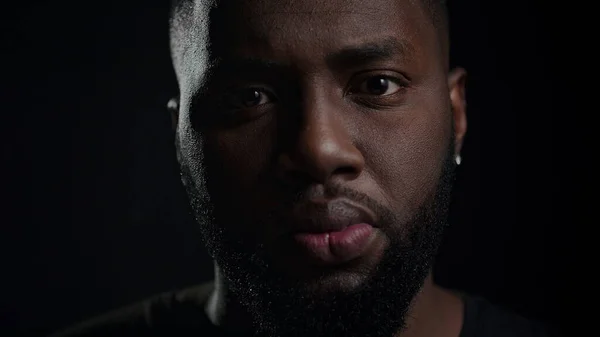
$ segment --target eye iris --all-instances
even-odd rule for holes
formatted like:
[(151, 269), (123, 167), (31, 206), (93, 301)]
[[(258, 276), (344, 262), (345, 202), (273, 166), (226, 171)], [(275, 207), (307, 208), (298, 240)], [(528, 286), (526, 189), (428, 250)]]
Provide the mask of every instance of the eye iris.
[(241, 96), (241, 102), (244, 106), (249, 107), (259, 104), (261, 100), (261, 93), (257, 90), (253, 89), (249, 89), (251, 90), (244, 91)]
[(389, 87), (389, 83), (388, 79), (381, 77), (377, 77), (375, 78), (369, 79), (366, 84), (367, 84), (367, 89), (370, 93), (377, 94), (381, 94), (385, 93), (388, 89)]

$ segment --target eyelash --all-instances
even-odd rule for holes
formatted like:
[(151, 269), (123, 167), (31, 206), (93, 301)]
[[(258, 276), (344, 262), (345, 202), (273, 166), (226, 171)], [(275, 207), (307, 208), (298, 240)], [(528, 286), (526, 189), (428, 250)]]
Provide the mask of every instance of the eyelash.
[[(374, 74), (372, 75), (360, 77), (360, 81), (358, 81), (358, 85), (351, 84), (345, 91), (347, 95), (351, 95), (361, 100), (367, 101), (371, 101), (374, 99), (388, 99), (394, 96), (408, 86), (407, 80), (399, 77), (385, 74)], [(373, 94), (361, 92), (352, 88), (359, 88), (370, 80), (379, 79), (384, 79), (396, 85), (399, 88), (390, 94)], [(258, 92), (266, 97), (270, 100), (266, 103), (262, 103), (254, 106), (248, 107), (229, 108), (225, 107), (226, 110), (231, 110), (236, 111), (248, 109), (255, 109), (271, 103), (277, 102), (277, 97), (271, 90), (259, 86), (253, 87), (239, 88), (235, 90), (241, 95), (246, 90), (249, 92), (253, 90)], [(223, 105), (228, 105), (227, 98), (236, 94), (231, 92), (230, 94), (226, 95), (222, 102)]]
[[(365, 77), (361, 78), (357, 86), (351, 85), (346, 92), (351, 95), (356, 95), (376, 97), (383, 97), (392, 96), (403, 89), (407, 87), (407, 81), (403, 79), (393, 76), (382, 74), (378, 74), (376, 75), (371, 75), (365, 78)], [(356, 91), (351, 88), (356, 87), (360, 87), (365, 84), (369, 84), (367, 82), (374, 79), (384, 79), (396, 85), (399, 88), (393, 92), (389, 94), (375, 94), (367, 93)]]
[[(228, 105), (227, 98), (235, 95), (236, 90), (240, 96), (244, 91), (255, 91), (265, 96), (273, 101), (276, 101), (276, 95), (269, 90), (261, 87), (247, 87), (245, 88), (238, 88), (229, 93), (225, 95), (220, 104), (223, 106)], [(243, 107), (235, 108), (232, 110), (237, 110), (250, 109), (258, 107), (266, 104), (273, 103), (268, 101), (267, 103), (263, 103), (252, 107)], [(244, 101), (241, 98), (240, 101)]]

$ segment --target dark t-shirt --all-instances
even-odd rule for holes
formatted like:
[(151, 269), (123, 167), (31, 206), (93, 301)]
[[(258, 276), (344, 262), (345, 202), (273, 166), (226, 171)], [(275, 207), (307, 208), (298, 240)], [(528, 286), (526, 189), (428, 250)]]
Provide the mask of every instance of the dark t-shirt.
[[(165, 293), (142, 302), (101, 316), (73, 327), (50, 337), (127, 337), (133, 336), (148, 337), (182, 337), (186, 336), (205, 337), (233, 337), (232, 333), (227, 333), (212, 324), (204, 312), (204, 305), (213, 287), (213, 283), (207, 283), (202, 285), (177, 292)], [(540, 324), (499, 308), (481, 298), (464, 295), (465, 309), (463, 327), (459, 337), (547, 337), (556, 335), (550, 333)]]

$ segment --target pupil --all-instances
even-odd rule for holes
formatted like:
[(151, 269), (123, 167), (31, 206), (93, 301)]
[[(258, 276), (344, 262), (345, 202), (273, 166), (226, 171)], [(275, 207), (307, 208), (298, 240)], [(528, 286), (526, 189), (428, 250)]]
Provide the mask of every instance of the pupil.
[(258, 104), (260, 101), (260, 93), (256, 90), (248, 90), (244, 95), (243, 100), (243, 104), (246, 106), (252, 106)]
[(377, 94), (382, 94), (386, 92), (388, 88), (388, 80), (385, 78), (379, 77), (381, 78), (376, 78), (369, 80), (368, 84), (368, 88), (370, 92)]

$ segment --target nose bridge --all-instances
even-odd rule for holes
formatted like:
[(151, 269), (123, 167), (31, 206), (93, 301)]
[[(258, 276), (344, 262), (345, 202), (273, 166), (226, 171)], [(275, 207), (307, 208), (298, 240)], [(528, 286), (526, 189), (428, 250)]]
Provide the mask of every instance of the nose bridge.
[(328, 91), (327, 87), (316, 85), (306, 85), (302, 92), (299, 112), (300, 116), (297, 136), (290, 157), (294, 171), (300, 171), (321, 182), (325, 181), (332, 175), (337, 173), (354, 176), (358, 175), (363, 167), (363, 158), (361, 153), (354, 145), (353, 138), (347, 129), (346, 123), (344, 123), (341, 104), (334, 99), (335, 93)]
[(299, 150), (305, 155), (326, 155), (331, 154), (347, 143), (351, 143), (349, 135), (336, 111), (335, 103), (327, 96), (331, 95), (318, 87), (314, 87), (304, 91), (301, 107), (301, 120), (298, 143)]

